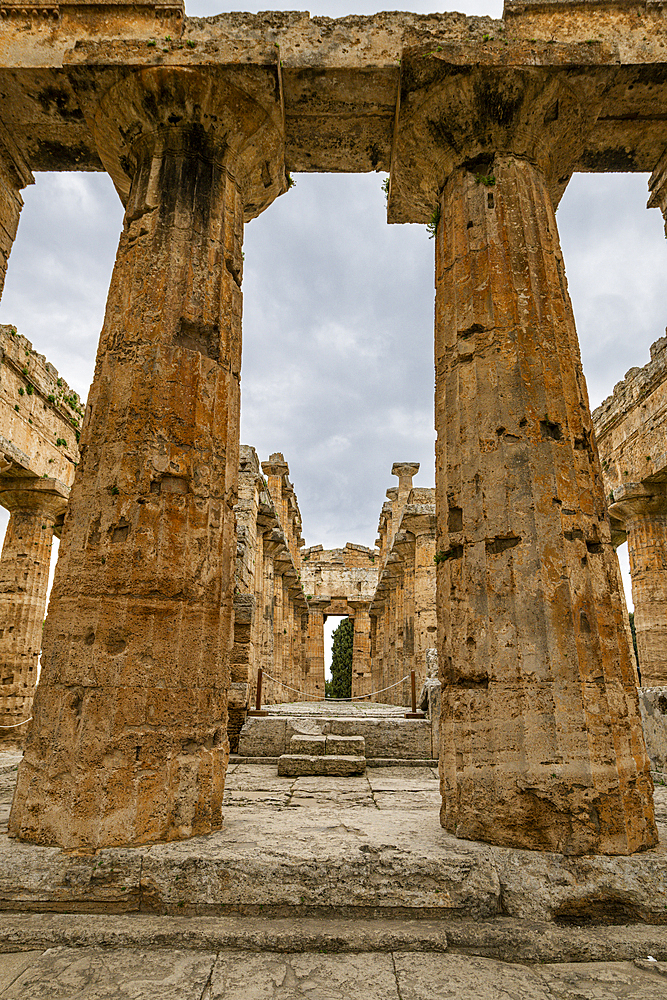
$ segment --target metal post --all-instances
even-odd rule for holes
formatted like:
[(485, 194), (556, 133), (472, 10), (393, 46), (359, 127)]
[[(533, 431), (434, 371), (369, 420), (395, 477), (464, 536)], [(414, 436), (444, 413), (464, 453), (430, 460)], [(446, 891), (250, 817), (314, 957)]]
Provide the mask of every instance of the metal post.
[(411, 688), (411, 711), (404, 714), (406, 718), (420, 719), (425, 717), (425, 713), (417, 711), (416, 702), (416, 683), (415, 672), (413, 669), (410, 674)]
[(255, 705), (255, 709), (247, 712), (247, 716), (267, 716), (269, 713), (261, 708), (262, 696), (263, 671), (260, 666), (257, 673), (257, 681)]

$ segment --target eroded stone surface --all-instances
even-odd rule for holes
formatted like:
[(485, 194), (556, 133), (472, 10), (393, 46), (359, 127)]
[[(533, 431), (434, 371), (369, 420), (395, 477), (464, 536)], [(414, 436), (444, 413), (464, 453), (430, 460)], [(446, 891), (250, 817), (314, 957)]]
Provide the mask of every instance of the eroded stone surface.
[(91, 948), (72, 949), (57, 947), (46, 951), (32, 962), (26, 970), (0, 995), (10, 1000), (93, 1000), (200, 1000), (212, 970), (216, 955), (173, 949), (167, 952), (128, 948), (120, 950), (103, 950)]

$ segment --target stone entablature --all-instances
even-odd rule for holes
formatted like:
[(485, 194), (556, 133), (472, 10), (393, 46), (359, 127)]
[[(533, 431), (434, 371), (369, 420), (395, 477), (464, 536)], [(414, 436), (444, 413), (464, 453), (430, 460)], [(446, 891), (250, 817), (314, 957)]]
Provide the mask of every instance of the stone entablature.
[(303, 587), (309, 600), (337, 599), (342, 600), (371, 600), (377, 584), (378, 570), (378, 551), (348, 541), (344, 547), (325, 550), (321, 545), (312, 546), (301, 551), (301, 571)]

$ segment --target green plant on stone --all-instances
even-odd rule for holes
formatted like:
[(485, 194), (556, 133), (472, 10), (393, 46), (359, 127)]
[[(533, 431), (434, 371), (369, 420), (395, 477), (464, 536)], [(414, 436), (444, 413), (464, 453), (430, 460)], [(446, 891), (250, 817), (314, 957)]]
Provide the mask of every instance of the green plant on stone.
[(487, 187), (495, 186), (496, 181), (495, 176), (491, 175), (484, 175), (480, 173), (474, 175), (475, 182), (478, 184), (481, 184)]
[(435, 238), (441, 217), (441, 209), (438, 204), (433, 213), (429, 222), (426, 226), (430, 239)]

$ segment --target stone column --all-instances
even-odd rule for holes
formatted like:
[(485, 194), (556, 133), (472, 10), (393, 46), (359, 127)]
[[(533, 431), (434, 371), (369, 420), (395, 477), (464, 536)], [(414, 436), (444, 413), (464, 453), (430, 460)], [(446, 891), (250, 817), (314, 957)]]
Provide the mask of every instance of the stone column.
[(53, 479), (7, 479), (0, 482), (0, 504), (10, 511), (0, 562), (0, 739), (22, 739), (28, 730), (20, 725), (30, 718), (37, 679), (45, 613), (54, 525), (56, 518), (66, 510), (68, 489)]
[(325, 673), (324, 628), (324, 617), (323, 610), (315, 604), (315, 599), (308, 602), (308, 628), (306, 654), (307, 676), (307, 689), (312, 698), (321, 699), (325, 697)]
[(400, 581), (400, 624), (401, 640), (398, 679), (408, 677), (396, 691), (402, 695), (399, 703), (409, 707), (411, 699), (411, 688), (409, 676), (415, 665), (415, 539), (411, 533), (402, 529), (395, 536), (395, 549), (401, 558), (402, 571)]
[[(280, 531), (275, 529), (264, 535), (263, 544), (263, 582), (262, 632), (260, 646), (260, 664), (265, 675), (274, 675), (275, 610), (276, 576), (275, 569), (275, 556), (283, 549), (283, 543)], [(279, 690), (279, 686), (265, 676), (263, 684), (263, 704), (276, 703)], [(254, 677), (253, 696), (256, 692), (256, 676)], [(280, 585), (280, 577), (277, 584)]]
[[(420, 467), (420, 463), (394, 463), (392, 467), (392, 475), (399, 477), (399, 484), (397, 490), (397, 497), (399, 512), (407, 505), (412, 487), (412, 482), (413, 478), (418, 472)], [(400, 512), (398, 520), (400, 521)]]
[[(371, 645), (371, 628), (369, 608), (368, 602), (354, 601), (348, 598), (348, 604), (354, 613), (353, 655), (352, 664), (352, 697), (357, 697), (369, 694), (372, 690), (371, 661), (370, 655)], [(364, 698), (365, 702), (370, 700)]]
[(498, 152), (485, 161), (453, 168), (441, 193), (436, 240), (436, 472), (438, 519), (438, 589), (441, 677), (443, 684), (443, 826), (459, 836), (500, 844), (567, 853), (629, 853), (656, 843), (650, 775), (642, 734), (634, 672), (627, 643), (600, 469), (553, 208), (544, 174), (528, 157)]
[(613, 515), (623, 520), (627, 534), (640, 674), (642, 687), (667, 686), (667, 488), (662, 484), (649, 486), (637, 484), (615, 491), (615, 500), (610, 509)]
[[(228, 749), (226, 732), (235, 542), (234, 508), (239, 454), (238, 434), (243, 222), (275, 198), (279, 125), (273, 125), (272, 113), (217, 71), (153, 68), (126, 74), (100, 99), (96, 115), (96, 144), (119, 189), (130, 188), (81, 441), (82, 457), (75, 477), (45, 633), (42, 677), (34, 707), (34, 725), (19, 774), (10, 823), (11, 834), (25, 840), (74, 848), (178, 839), (219, 829)], [(260, 149), (264, 172), (255, 162)]]
[(9, 258), (16, 235), (23, 202), (20, 192), (22, 188), (34, 183), (34, 178), (4, 126), (0, 122), (0, 298), (3, 290)]
[(427, 651), (437, 646), (437, 620), (435, 595), (436, 589), (436, 566), (434, 561), (435, 547), (435, 517), (417, 517), (411, 521), (411, 528), (415, 536), (414, 602), (415, 606), (414, 629), (415, 656), (414, 660), (417, 673), (417, 685), (418, 691), (429, 675), (427, 663)]

